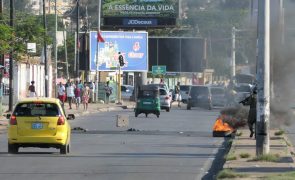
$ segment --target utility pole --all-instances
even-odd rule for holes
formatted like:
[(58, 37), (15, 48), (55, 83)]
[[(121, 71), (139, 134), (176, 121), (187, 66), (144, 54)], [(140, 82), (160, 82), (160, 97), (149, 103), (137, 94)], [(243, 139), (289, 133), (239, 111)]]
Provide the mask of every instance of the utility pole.
[(48, 94), (48, 70), (47, 53), (47, 44), (46, 42), (47, 28), (46, 11), (45, 6), (45, 0), (43, 0), (43, 20), (44, 36), (44, 54), (45, 70), (45, 97), (49, 97)]
[[(12, 111), (13, 107), (13, 97), (14, 93), (13, 86), (13, 76), (14, 72), (13, 71), (14, 67), (13, 62), (13, 49), (12, 47), (10, 52), (9, 59), (9, 91), (10, 89), (9, 98), (9, 109), (7, 110)], [(12, 29), (14, 26), (14, 0), (10, 0), (10, 25)], [(10, 40), (13, 41), (13, 39)]]
[(78, 80), (79, 76), (79, 25), (80, 27), (79, 22), (79, 0), (77, 0), (77, 15), (76, 19), (77, 17), (76, 21), (77, 25), (76, 30), (77, 37), (76, 35), (76, 50), (77, 48), (76, 52), (77, 56), (76, 54), (76, 77)]
[(236, 48), (236, 28), (234, 27), (232, 27), (232, 52), (231, 56), (232, 54), (231, 65), (231, 78), (232, 80), (235, 76), (235, 72), (236, 70), (235, 68), (236, 64), (235, 60)]
[[(96, 42), (96, 46), (97, 44), (96, 51), (96, 89), (95, 87), (96, 93), (96, 102), (98, 102), (98, 86), (100, 81), (101, 81), (99, 72), (98, 68), (99, 70), (99, 43), (97, 39)], [(98, 17), (97, 26), (97, 37), (99, 32), (100, 34), (100, 26), (101, 10), (101, 0), (99, 0), (98, 6), (97, 9), (98, 14), (97, 19)]]
[(269, 0), (259, 0), (258, 13), (258, 47), (257, 80), (257, 91), (258, 89), (257, 106), (256, 139), (256, 156), (260, 156), (269, 153), (269, 127), (270, 105), (270, 72), (269, 74), (270, 67), (270, 27), (270, 4)]

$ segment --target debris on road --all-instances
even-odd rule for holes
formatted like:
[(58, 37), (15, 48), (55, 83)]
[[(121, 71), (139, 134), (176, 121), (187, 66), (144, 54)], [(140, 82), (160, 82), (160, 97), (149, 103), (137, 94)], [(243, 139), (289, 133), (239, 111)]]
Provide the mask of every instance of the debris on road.
[(80, 131), (87, 132), (87, 129), (86, 129), (79, 127), (75, 127), (71, 129), (74, 131)]
[(135, 128), (131, 128), (126, 131), (139, 131), (141, 130), (133, 129)]

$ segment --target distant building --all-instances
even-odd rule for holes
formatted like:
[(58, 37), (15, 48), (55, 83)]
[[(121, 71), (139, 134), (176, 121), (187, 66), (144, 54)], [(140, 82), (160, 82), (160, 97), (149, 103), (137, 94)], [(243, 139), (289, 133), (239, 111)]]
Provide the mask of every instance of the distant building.
[[(56, 0), (57, 6), (57, 14), (60, 15), (64, 14), (65, 12), (75, 5), (72, 0)], [(30, 4), (32, 5), (33, 14), (38, 15), (44, 14), (43, 13), (43, 0), (30, 0)], [(55, 12), (55, 1), (53, 0), (45, 0), (46, 15), (47, 14), (54, 14)]]

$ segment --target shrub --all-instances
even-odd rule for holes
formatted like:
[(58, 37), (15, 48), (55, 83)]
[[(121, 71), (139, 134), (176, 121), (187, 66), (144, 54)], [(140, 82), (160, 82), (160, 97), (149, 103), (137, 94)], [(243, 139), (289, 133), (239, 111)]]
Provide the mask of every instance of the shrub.
[(250, 154), (248, 153), (241, 153), (239, 156), (242, 158), (249, 158), (250, 156)]
[(233, 178), (243, 178), (248, 176), (244, 174), (240, 174), (233, 171), (229, 169), (225, 169), (221, 171), (217, 174), (217, 179)]
[(274, 162), (278, 162), (280, 158), (281, 157), (277, 154), (265, 154), (267, 155), (262, 155), (254, 158), (251, 160), (255, 161), (259, 161)]

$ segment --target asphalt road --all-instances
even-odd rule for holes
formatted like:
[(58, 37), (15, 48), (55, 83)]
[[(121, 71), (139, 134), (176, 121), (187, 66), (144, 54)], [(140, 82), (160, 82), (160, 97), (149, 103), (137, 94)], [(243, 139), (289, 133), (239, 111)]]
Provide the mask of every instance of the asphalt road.
[[(87, 116), (79, 117), (71, 122), (72, 127), (80, 127), (88, 131), (80, 131), (72, 132), (71, 151), (70, 155), (60, 155), (59, 150), (53, 149), (36, 149), (32, 148), (20, 149), (20, 153), (15, 155), (7, 154), (7, 142), (5, 134), (0, 134), (0, 179), (7, 180), (48, 180), (81, 180), (161, 180), (190, 180), (201, 179), (207, 174), (206, 179), (212, 179), (215, 167), (210, 170), (212, 162), (221, 162), (217, 159), (223, 156), (224, 149), (224, 138), (212, 138), (212, 126), (218, 114), (218, 110), (213, 110), (195, 109), (188, 111), (183, 107), (182, 109), (174, 108), (169, 112), (162, 111), (159, 119), (151, 113), (147, 119), (143, 114), (136, 119), (132, 110), (123, 110), (119, 112), (109, 112), (92, 114)], [(116, 127), (116, 114), (129, 114), (129, 127), (121, 128)], [(131, 128), (137, 131), (126, 131)]]

